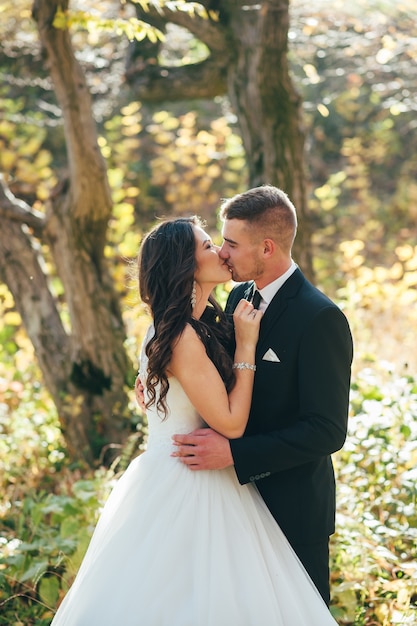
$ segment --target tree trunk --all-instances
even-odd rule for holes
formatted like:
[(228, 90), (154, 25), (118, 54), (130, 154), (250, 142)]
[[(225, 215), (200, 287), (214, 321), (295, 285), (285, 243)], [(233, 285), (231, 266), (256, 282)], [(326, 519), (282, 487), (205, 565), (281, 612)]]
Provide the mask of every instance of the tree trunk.
[(294, 250), (296, 260), (308, 276), (312, 278), (311, 233), (307, 206), (306, 177), (304, 167), (304, 138), (302, 122), (302, 102), (291, 80), (288, 63), (289, 0), (270, 0), (260, 3), (256, 0), (245, 1), (245, 11), (240, 2), (229, 2), (230, 12), (229, 24), (234, 43), (235, 57), (229, 68), (228, 83), (228, 94), (238, 118), (247, 159), (251, 186), (256, 186), (266, 183), (274, 185), (286, 191), (296, 207), (299, 220), (299, 228)]
[[(68, 159), (69, 180), (64, 180), (51, 196), (45, 217), (36, 221), (30, 207), (23, 208), (4, 187), (0, 200), (0, 209), (5, 221), (0, 238), (1, 255), (0, 272), (12, 293), (34, 347), (47, 386), (55, 402), (70, 455), (74, 459), (82, 459), (91, 463), (103, 454), (103, 447), (109, 450), (106, 461), (112, 460), (111, 445), (122, 443), (128, 433), (126, 381), (129, 365), (124, 347), (125, 334), (118, 301), (104, 256), (107, 224), (111, 213), (112, 205), (105, 164), (99, 149), (89, 93), (82, 70), (74, 55), (68, 31), (56, 29), (52, 25), (57, 8), (66, 9), (68, 3), (57, 0), (35, 0), (33, 14), (38, 26), (41, 42), (63, 117)], [(68, 327), (64, 329), (57, 305), (48, 288), (48, 278), (41, 269), (39, 259), (41, 252), (35, 251), (33, 236), (27, 229), (22, 229), (22, 223), (36, 224), (35, 233), (48, 247), (55, 264), (55, 271), (62, 283), (65, 296), (63, 315)]]
[(127, 67), (126, 78), (139, 99), (150, 102), (162, 102), (169, 98), (174, 100), (216, 96), (220, 94), (227, 94), (237, 116), (249, 170), (249, 183), (251, 187), (266, 183), (275, 185), (286, 191), (297, 208), (299, 227), (294, 250), (294, 257), (309, 278), (313, 279), (311, 230), (307, 204), (306, 177), (304, 166), (304, 141), (301, 100), (292, 83), (288, 65), (289, 0), (248, 0), (243, 3), (239, 0), (200, 0), (200, 4), (217, 13), (217, 20), (193, 17), (181, 11), (172, 12), (167, 9), (145, 11), (137, 4), (137, 16), (158, 26), (171, 22), (188, 29), (206, 44), (210, 51), (210, 58), (198, 64), (175, 67), (159, 67), (155, 55), (149, 63), (143, 58)]

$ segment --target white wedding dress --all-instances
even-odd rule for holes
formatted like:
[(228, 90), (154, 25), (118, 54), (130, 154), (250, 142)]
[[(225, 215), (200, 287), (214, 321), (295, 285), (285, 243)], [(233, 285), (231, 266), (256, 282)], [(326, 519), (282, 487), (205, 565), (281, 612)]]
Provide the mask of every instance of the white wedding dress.
[[(335, 626), (335, 621), (254, 486), (239, 484), (233, 468), (219, 471), (192, 471), (171, 455), (173, 448), (171, 437), (174, 433), (186, 433), (204, 425), (177, 380), (170, 377), (167, 400), (170, 414), (163, 421), (153, 408), (148, 411), (149, 433), (147, 450), (133, 461), (116, 485), (107, 501), (76, 579), (56, 614), (51, 626)], [(141, 380), (145, 379), (146, 364), (142, 347)]]

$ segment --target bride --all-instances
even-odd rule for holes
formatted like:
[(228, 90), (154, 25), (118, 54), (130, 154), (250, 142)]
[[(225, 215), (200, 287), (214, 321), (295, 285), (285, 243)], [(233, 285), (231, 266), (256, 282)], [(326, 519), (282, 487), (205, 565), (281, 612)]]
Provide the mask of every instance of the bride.
[(253, 383), (255, 350), (262, 313), (245, 300), (240, 302), (234, 314), (236, 348), (233, 362), (227, 352), (230, 335), (226, 318), (211, 294), (215, 286), (230, 279), (230, 273), (198, 219), (194, 217), (162, 222), (144, 238), (139, 261), (140, 298), (150, 307), (153, 321), (141, 348), (140, 379), (144, 382), (149, 434), (147, 450), (133, 461), (116, 485), (107, 501), (76, 579), (53, 619), (52, 626), (333, 626), (336, 622), (257, 491), (255, 485), (240, 485), (232, 468), (216, 471), (191, 472), (173, 454), (172, 435), (207, 425), (229, 438), (242, 437), (248, 417)]

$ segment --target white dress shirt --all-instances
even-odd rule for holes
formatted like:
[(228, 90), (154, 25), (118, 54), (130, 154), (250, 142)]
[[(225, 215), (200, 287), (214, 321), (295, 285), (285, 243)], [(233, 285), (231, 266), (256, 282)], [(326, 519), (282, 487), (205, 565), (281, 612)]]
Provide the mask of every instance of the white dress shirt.
[(260, 290), (258, 290), (262, 298), (259, 306), (259, 310), (265, 311), (275, 295), (282, 286), (298, 267), (296, 263), (292, 261), (291, 265), (287, 271), (283, 274)]

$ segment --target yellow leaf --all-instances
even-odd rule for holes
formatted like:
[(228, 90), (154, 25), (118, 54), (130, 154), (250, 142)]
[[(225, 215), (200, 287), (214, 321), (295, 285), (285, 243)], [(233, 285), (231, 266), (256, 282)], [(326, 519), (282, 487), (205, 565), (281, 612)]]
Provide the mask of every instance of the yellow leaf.
[(133, 101), (126, 106), (121, 109), (121, 113), (126, 116), (128, 116), (132, 115), (136, 113), (140, 110), (141, 106), (140, 102)]
[(128, 187), (126, 190), (126, 197), (133, 198), (139, 196), (140, 192), (140, 189), (137, 187)]
[(161, 124), (168, 118), (170, 114), (166, 111), (161, 111), (154, 113), (153, 118), (156, 124)]
[(169, 131), (177, 129), (179, 126), (179, 119), (173, 116), (170, 116), (165, 119), (162, 125), (165, 130)]
[(392, 266), (389, 271), (389, 275), (392, 280), (400, 280), (402, 277), (404, 272), (402, 264), (399, 262), (395, 262)]
[(8, 171), (15, 165), (17, 157), (16, 153), (14, 151), (3, 148), (0, 154), (0, 170)]
[[(31, 156), (35, 154), (39, 150), (41, 142), (44, 138), (41, 136), (36, 136), (24, 141), (24, 142), (19, 149), (19, 154), (22, 156)], [(47, 154), (49, 154), (45, 151), (40, 151)], [(41, 153), (38, 153), (37, 155), (37, 156)]]
[(119, 186), (122, 182), (124, 178), (124, 171), (120, 168), (116, 168), (108, 170), (108, 174), (109, 182), (111, 187), (115, 187)]
[(317, 105), (317, 109), (322, 116), (323, 117), (328, 117), (330, 114), (329, 110), (324, 104), (320, 103)]
[(246, 162), (245, 164), (245, 159), (241, 158), (234, 158), (229, 160), (229, 165), (230, 169), (237, 171), (240, 171), (244, 169)]
[(137, 123), (141, 118), (141, 116), (136, 114), (131, 114), (133, 115), (125, 115), (122, 119), (121, 121), (122, 125), (126, 126), (130, 126)]
[(221, 174), (221, 169), (217, 163), (210, 165), (207, 169), (207, 176), (209, 176), (211, 178), (216, 178), (220, 176)]
[(157, 133), (156, 133), (154, 137), (156, 143), (163, 145), (167, 145), (173, 141), (173, 137), (172, 133), (161, 131)]
[(12, 326), (20, 326), (22, 322), (19, 313), (14, 311), (9, 311), (3, 315), (3, 319), (5, 324)]
[(397, 256), (401, 261), (405, 261), (412, 258), (414, 255), (414, 248), (410, 245), (404, 245), (402, 246), (398, 246), (395, 250), (395, 252)]
[(415, 272), (406, 272), (404, 275), (403, 280), (405, 284), (409, 287), (417, 285), (417, 271), (413, 271)]
[(50, 152), (46, 150), (41, 150), (37, 155), (34, 162), (34, 165), (37, 169), (42, 170), (48, 170), (49, 174), (51, 171), (48, 165), (50, 165), (52, 160)]
[(129, 126), (126, 126), (122, 128), (122, 134), (129, 137), (134, 136), (140, 133), (142, 129), (142, 128), (141, 124), (137, 123), (136, 123)]

